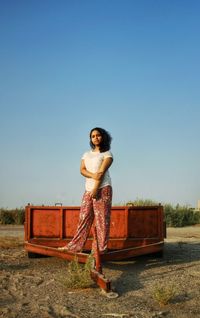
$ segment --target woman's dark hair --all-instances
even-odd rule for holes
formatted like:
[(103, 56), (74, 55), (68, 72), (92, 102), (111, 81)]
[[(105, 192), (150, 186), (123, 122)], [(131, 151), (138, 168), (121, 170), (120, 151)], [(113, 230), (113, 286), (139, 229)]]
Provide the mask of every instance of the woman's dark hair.
[(99, 127), (97, 127), (93, 128), (90, 132), (90, 145), (93, 150), (96, 147), (93, 144), (91, 140), (91, 136), (93, 131), (96, 130), (100, 133), (102, 137), (102, 141), (100, 145), (100, 152), (104, 152), (110, 150), (110, 146), (111, 144), (112, 138), (109, 132), (104, 129)]

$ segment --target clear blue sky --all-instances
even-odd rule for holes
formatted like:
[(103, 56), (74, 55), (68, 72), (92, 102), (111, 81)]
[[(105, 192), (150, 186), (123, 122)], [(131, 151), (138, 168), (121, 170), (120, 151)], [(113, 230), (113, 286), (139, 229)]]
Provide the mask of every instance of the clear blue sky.
[(84, 189), (84, 179), (79, 172), (80, 160), (83, 152), (89, 149), (88, 133), (92, 127), (99, 126), (108, 130), (113, 137), (112, 148), (114, 163), (110, 170), (114, 191), (113, 204), (120, 204), (137, 198), (150, 199), (164, 203), (197, 205), (197, 201), (200, 197), (200, 9), (200, 1), (196, 0), (136, 0), (17, 0), (0, 0), (0, 207), (22, 207), (28, 203), (53, 205), (56, 201), (68, 205), (79, 205)]

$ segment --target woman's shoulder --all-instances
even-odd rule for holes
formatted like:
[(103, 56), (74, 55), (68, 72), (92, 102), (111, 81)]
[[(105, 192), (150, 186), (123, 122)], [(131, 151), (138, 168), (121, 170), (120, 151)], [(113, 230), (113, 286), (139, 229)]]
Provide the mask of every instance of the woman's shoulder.
[(82, 159), (84, 159), (89, 156), (91, 155), (91, 150), (87, 150), (89, 151), (84, 152), (82, 156)]
[(108, 158), (109, 157), (113, 158), (113, 155), (111, 151), (109, 150), (104, 152), (103, 151), (104, 158)]

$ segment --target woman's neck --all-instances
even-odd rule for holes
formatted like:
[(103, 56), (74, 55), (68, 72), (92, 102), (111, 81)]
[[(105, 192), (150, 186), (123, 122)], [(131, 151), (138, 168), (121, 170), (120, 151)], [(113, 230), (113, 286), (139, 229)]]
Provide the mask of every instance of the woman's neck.
[(93, 150), (95, 152), (100, 152), (100, 147), (96, 146), (95, 147)]

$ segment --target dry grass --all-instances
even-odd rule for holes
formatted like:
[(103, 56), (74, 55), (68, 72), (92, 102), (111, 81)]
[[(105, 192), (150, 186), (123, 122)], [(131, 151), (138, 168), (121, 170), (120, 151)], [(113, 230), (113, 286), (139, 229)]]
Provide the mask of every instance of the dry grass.
[(177, 291), (174, 284), (170, 282), (166, 283), (168, 284), (161, 282), (157, 282), (152, 286), (151, 291), (153, 299), (157, 301), (160, 304), (158, 305), (164, 306), (166, 305), (176, 296), (177, 292)]
[(58, 279), (66, 288), (73, 289), (83, 289), (91, 287), (93, 283), (93, 282), (90, 275), (90, 271), (92, 267), (93, 261), (93, 257), (89, 255), (87, 263), (83, 265), (79, 263), (76, 257), (75, 257), (73, 261), (69, 262), (66, 272), (59, 275)]
[(8, 236), (4, 236), (6, 237), (0, 237), (0, 248), (6, 249), (10, 249), (18, 247), (23, 246), (24, 242), (24, 239), (23, 238)]

